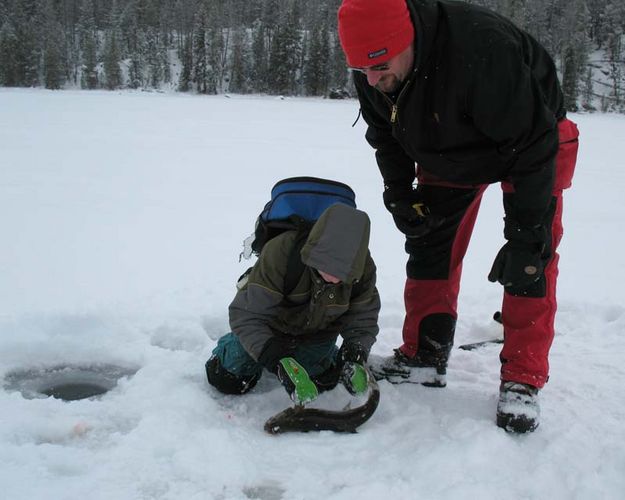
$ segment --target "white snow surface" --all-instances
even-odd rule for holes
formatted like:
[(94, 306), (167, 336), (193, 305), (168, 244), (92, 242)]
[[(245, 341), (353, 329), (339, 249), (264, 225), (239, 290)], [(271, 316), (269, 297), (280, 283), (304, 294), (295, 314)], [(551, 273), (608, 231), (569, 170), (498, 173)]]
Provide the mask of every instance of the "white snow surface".
[[(625, 117), (614, 115), (571, 115), (581, 129), (581, 146), (574, 186), (565, 193), (565, 233), (561, 253), (557, 331), (551, 354), (551, 379), (541, 393), (542, 423), (533, 435), (510, 435), (494, 425), (499, 367), (497, 344), (470, 353), (455, 348), (448, 371), (448, 387), (441, 389), (382, 383), (378, 412), (355, 434), (314, 433), (271, 436), (262, 431), (265, 419), (289, 405), (288, 396), (269, 373), (249, 395), (220, 396), (205, 380), (204, 364), (219, 337), (228, 331), (227, 307), (235, 292), (235, 281), (250, 263), (237, 261), (241, 246), (275, 182), (286, 176), (311, 175), (345, 181), (355, 189), (358, 204), (372, 219), (371, 251), (378, 266), (382, 308), (376, 354), (387, 354), (400, 343), (403, 315), (404, 245), (381, 201), (382, 185), (362, 119), (352, 128), (359, 107), (356, 101), (120, 92), (97, 92), (0, 89), (0, 486), (2, 499), (401, 499), (625, 499), (625, 328), (623, 242), (625, 167)], [(492, 315), (500, 306), (502, 289), (485, 278), (503, 239), (500, 187), (488, 189), (465, 262), (456, 345), (501, 335)], [(30, 399), (7, 386), (7, 377), (18, 370), (40, 370), (65, 364), (87, 367), (107, 364), (138, 371), (100, 398), (66, 402), (51, 397)]]

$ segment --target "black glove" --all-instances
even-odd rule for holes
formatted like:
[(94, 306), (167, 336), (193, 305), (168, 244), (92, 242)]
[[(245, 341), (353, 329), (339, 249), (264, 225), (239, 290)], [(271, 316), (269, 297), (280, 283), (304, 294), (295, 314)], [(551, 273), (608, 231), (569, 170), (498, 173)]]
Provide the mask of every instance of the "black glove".
[(437, 215), (431, 213), (428, 207), (424, 202), (418, 191), (409, 186), (386, 186), (383, 195), (384, 203), (387, 209), (392, 215), (395, 223), (398, 229), (409, 238), (418, 238), (427, 234), (433, 229), (441, 225), (444, 221), (444, 217)]
[(266, 342), (258, 359), (258, 362), (269, 371), (277, 375), (278, 365), (282, 358), (293, 356), (294, 349), (281, 339), (275, 338), (271, 338)]
[(547, 236), (544, 226), (522, 227), (516, 222), (506, 217), (504, 235), (508, 241), (500, 250), (496, 257), (488, 277), (489, 281), (501, 283), (506, 288), (522, 289), (537, 281), (543, 276), (545, 261), (543, 257)]
[(360, 344), (348, 342), (342, 345), (339, 351), (338, 361), (340, 369), (340, 380), (350, 394), (355, 395), (364, 393), (368, 386), (368, 379), (369, 375), (364, 366), (367, 358), (367, 352)]

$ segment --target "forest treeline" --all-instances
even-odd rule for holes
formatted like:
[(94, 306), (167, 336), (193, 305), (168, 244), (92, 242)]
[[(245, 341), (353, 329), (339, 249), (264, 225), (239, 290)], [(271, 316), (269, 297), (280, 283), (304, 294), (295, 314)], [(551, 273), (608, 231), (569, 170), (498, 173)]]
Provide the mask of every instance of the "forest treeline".
[[(0, 85), (15, 87), (110, 89), (124, 88), (165, 89), (211, 94), (230, 92), (315, 96), (344, 96), (353, 91), (336, 33), (336, 14), (341, 0), (0, 0)], [(531, 33), (545, 45), (558, 64), (568, 110), (580, 109), (625, 112), (625, 0), (475, 0), (471, 2), (500, 12)]]

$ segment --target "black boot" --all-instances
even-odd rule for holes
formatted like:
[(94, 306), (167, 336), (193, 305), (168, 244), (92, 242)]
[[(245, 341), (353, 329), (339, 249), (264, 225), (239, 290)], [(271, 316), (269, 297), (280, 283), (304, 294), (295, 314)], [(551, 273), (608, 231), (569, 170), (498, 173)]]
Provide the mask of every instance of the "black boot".
[(509, 381), (505, 381), (501, 383), (500, 392), (497, 409), (497, 425), (509, 432), (520, 433), (532, 432), (538, 427), (539, 423), (540, 409), (538, 399), (538, 389), (532, 385)]
[(238, 395), (246, 393), (254, 387), (260, 378), (262, 372), (257, 375), (249, 377), (238, 377), (230, 372), (223, 368), (219, 359), (217, 356), (212, 356), (205, 364), (207, 378), (209, 383), (221, 392), (225, 394), (233, 394)]
[(449, 314), (438, 313), (427, 316), (422, 320), (419, 329), (419, 346), (417, 354), (413, 357), (408, 357), (399, 349), (395, 349), (393, 356), (384, 358), (370, 356), (369, 361), (372, 374), (377, 380), (386, 379), (393, 383), (400, 383), (404, 382), (417, 383), (430, 387), (446, 387), (446, 370), (453, 343), (456, 320)]
[(433, 364), (430, 359), (423, 360), (419, 355), (411, 358), (406, 356), (400, 349), (395, 349), (393, 355), (388, 357), (383, 357), (372, 355), (369, 358), (369, 368), (376, 380), (380, 380), (385, 379), (392, 383), (415, 383), (430, 387), (446, 387), (446, 364)]

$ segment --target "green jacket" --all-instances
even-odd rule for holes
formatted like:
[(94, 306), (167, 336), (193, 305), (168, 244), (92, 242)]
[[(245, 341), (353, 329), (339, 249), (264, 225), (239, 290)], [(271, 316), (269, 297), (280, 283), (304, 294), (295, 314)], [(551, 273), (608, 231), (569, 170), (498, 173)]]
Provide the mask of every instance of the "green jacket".
[[(313, 227), (301, 251), (302, 260), (306, 267), (294, 290), (285, 297), (283, 293), (288, 258), (296, 242), (297, 231), (287, 231), (267, 242), (250, 274), (237, 285), (239, 289), (229, 308), (230, 326), (252, 358), (258, 360), (270, 340), (283, 342), (287, 350), (302, 342), (324, 342), (342, 336), (345, 342), (359, 343), (368, 353), (377, 336), (380, 301), (376, 285), (376, 268), (368, 249), (370, 223), (366, 213), (337, 203), (327, 209)], [(335, 284), (326, 283), (318, 274), (317, 269), (341, 278), (341, 283)]]

